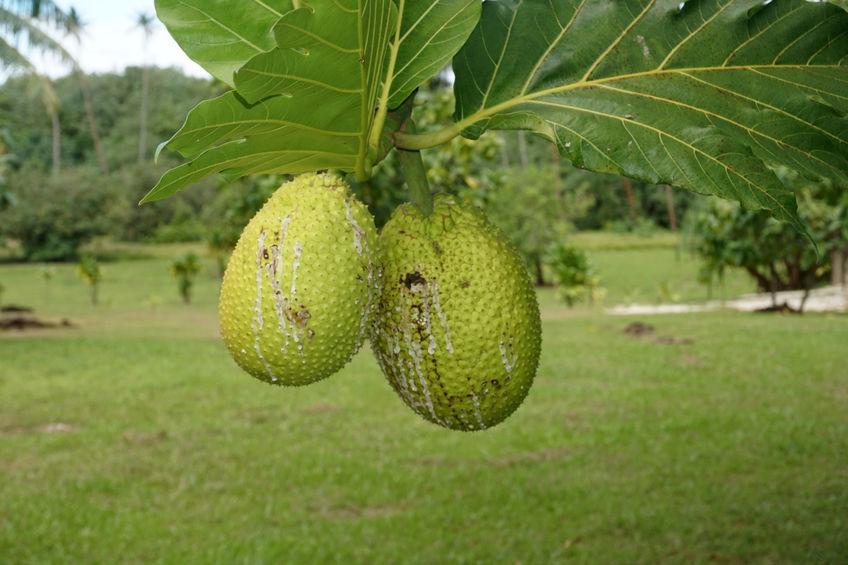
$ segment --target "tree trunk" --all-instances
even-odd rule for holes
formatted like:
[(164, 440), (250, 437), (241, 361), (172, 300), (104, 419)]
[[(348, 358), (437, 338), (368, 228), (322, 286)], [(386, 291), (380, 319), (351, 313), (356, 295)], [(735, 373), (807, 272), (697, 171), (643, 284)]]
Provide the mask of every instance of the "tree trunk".
[(522, 167), (526, 169), (529, 165), (529, 157), (527, 144), (526, 139), (526, 133), (523, 131), (518, 131), (518, 143), (520, 162)]
[(798, 313), (803, 313), (810, 294), (810, 289), (811, 288), (808, 287), (804, 288), (804, 293), (801, 300), (800, 305), (799, 303)]
[(622, 178), (622, 184), (625, 194), (629, 215), (629, 219), (634, 222), (637, 216), (636, 210), (635, 197), (632, 188), (632, 182), (627, 178)]
[(534, 257), (534, 262), (536, 281), (537, 286), (544, 286), (545, 284), (543, 268), (542, 262), (540, 257)]
[(769, 270), (771, 277), (770, 282), (771, 286), (770, 290), (772, 298), (772, 303), (774, 307), (778, 306), (777, 301), (777, 293), (784, 286), (777, 271), (777, 269), (774, 263), (769, 263)]
[(501, 161), (503, 168), (507, 169), (511, 166), (506, 138), (504, 135), (500, 135), (501, 145)]
[(52, 171), (53, 175), (59, 175), (61, 168), (61, 125), (58, 110), (58, 108), (52, 107), (47, 109), (51, 119), (52, 137)]
[(562, 197), (563, 185), (561, 171), (561, 158), (558, 150), (556, 144), (549, 144), (550, 150), (551, 164), (554, 175), (554, 188), (558, 197)]
[(845, 269), (846, 265), (846, 252), (843, 250), (834, 250), (831, 254), (832, 280), (832, 284), (835, 286), (842, 286), (846, 284), (846, 273)]
[(678, 232), (678, 222), (674, 203), (673, 188), (669, 185), (665, 185), (668, 220), (670, 228), (672, 232)]
[(801, 261), (800, 252), (795, 254), (792, 258), (784, 258), (784, 264), (787, 271), (788, 279), (787, 283), (785, 287), (787, 290), (794, 289), (798, 289), (803, 287), (803, 275), (801, 268)]
[(802, 280), (804, 293), (798, 309), (798, 313), (803, 313), (812, 289), (815, 284), (816, 278), (816, 272), (818, 270), (814, 267), (804, 273)]
[(745, 269), (757, 283), (758, 289), (762, 292), (773, 292), (773, 286), (770, 280), (764, 275), (758, 271), (755, 267), (749, 266), (744, 266)]
[(97, 159), (100, 170), (104, 175), (109, 173), (108, 164), (97, 125), (96, 118), (94, 111), (93, 99), (86, 75), (79, 67), (76, 72), (80, 87), (83, 97), (85, 112)]
[(149, 82), (149, 67), (145, 65), (142, 71), (142, 84), (140, 122), (139, 138), (138, 157), (139, 162), (144, 162), (146, 158), (147, 132), (148, 110)]

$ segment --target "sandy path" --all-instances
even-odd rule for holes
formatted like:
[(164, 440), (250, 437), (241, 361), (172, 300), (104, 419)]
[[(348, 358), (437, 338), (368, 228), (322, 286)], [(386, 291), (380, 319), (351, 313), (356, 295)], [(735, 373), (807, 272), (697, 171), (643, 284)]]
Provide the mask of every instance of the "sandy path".
[[(720, 301), (712, 301), (700, 304), (662, 304), (658, 305), (642, 304), (621, 305), (608, 309), (607, 313), (615, 315), (640, 315), (686, 313), (712, 311), (723, 309), (728, 309), (740, 311), (754, 311), (772, 306), (771, 294), (749, 294), (732, 300)], [(848, 312), (848, 287), (830, 286), (812, 291), (805, 306), (805, 311), (812, 312)], [(801, 303), (803, 292), (799, 291), (778, 292), (777, 304), (787, 303), (791, 307), (797, 309)]]

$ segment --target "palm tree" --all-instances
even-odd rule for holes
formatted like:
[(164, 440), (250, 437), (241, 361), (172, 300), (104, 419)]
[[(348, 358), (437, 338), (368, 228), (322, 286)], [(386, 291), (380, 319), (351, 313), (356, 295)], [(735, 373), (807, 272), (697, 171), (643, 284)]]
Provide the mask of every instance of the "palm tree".
[[(75, 60), (74, 73), (79, 84), (83, 99), (86, 116), (100, 170), (104, 175), (109, 173), (108, 164), (97, 125), (94, 109), (93, 97), (86, 73)], [(86, 24), (82, 19), (77, 11), (72, 7), (68, 12), (68, 19), (65, 25), (65, 34), (72, 38), (79, 48)]]
[(52, 171), (55, 176), (59, 174), (61, 167), (61, 124), (59, 115), (60, 105), (60, 101), (48, 77), (39, 74), (34, 76), (38, 79), (37, 84), (40, 85), (42, 94), (42, 101), (51, 120), (52, 146)]
[(61, 126), (59, 118), (58, 98), (53, 90), (51, 82), (39, 72), (27, 54), (34, 51), (53, 56), (67, 64), (73, 64), (73, 58), (63, 46), (40, 27), (46, 25), (60, 28), (67, 25), (69, 15), (51, 0), (0, 0), (0, 69), (25, 72), (39, 77), (39, 82), (45, 107), (51, 119), (52, 134), (52, 167), (54, 174), (59, 172), (61, 164)]
[(143, 45), (144, 60), (142, 67), (142, 85), (139, 138), (138, 157), (139, 162), (144, 162), (146, 158), (147, 148), (148, 99), (149, 95), (149, 67), (147, 63), (147, 54), (149, 41), (154, 31), (155, 17), (146, 12), (142, 12), (137, 15), (136, 22), (136, 27), (142, 31), (144, 40)]
[[(14, 203), (14, 199), (7, 185), (6, 176), (14, 160), (14, 156), (9, 154), (6, 139), (8, 134), (6, 130), (0, 130), (0, 212), (10, 207)], [(2, 244), (2, 235), (0, 235), (0, 244)]]

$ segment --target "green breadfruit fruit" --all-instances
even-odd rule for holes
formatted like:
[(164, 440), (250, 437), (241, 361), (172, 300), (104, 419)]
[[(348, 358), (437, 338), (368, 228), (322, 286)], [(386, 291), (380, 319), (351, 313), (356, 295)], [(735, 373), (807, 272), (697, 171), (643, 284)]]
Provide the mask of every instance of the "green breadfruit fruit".
[(383, 288), (371, 328), (370, 339), (375, 355), (390, 384), (406, 404), (425, 419), (451, 429), (478, 430), (498, 424), (515, 411), (527, 395), (537, 369), (541, 344), (541, 321), (535, 293), (525, 265), (501, 232), (491, 225), (480, 211), (449, 196), (436, 196), (432, 216), (426, 217), (412, 205), (399, 206), (380, 235)]
[(373, 305), (380, 291), (377, 273), (377, 233), (370, 213), (350, 192), (343, 180), (328, 174), (304, 174), (285, 184), (274, 193), (243, 231), (225, 272), (219, 303), (219, 312), (223, 339), (237, 363), (254, 377), (274, 384), (298, 386), (321, 380), (341, 369), (359, 349), (366, 334)]

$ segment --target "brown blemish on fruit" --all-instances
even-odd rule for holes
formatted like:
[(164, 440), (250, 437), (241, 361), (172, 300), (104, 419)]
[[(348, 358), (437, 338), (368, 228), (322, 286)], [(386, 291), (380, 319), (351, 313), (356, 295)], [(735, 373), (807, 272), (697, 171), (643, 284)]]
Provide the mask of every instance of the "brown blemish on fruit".
[(302, 303), (297, 310), (290, 308), (286, 310), (286, 315), (289, 320), (302, 328), (306, 326), (311, 316), (309, 311)]
[(400, 280), (405, 285), (407, 289), (412, 289), (412, 286), (417, 285), (426, 285), (427, 281), (420, 273), (416, 271), (417, 272), (405, 274), (407, 275)]

